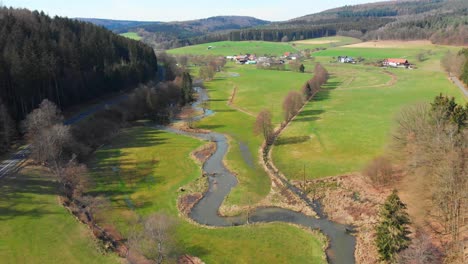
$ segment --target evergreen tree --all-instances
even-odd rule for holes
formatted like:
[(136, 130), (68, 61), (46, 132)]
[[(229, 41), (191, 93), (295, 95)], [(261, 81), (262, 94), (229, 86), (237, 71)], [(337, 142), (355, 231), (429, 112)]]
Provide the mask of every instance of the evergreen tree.
[(299, 70), (302, 74), (303, 73), (305, 72), (305, 66), (302, 64), (301, 63)]
[(390, 196), (386, 200), (381, 210), (380, 215), (381, 221), (376, 230), (377, 232), (377, 237), (376, 242), (381, 260), (387, 262), (394, 263), (396, 259), (396, 254), (409, 246), (410, 242), (408, 226), (410, 224), (410, 220), (406, 210), (406, 206), (399, 198), (396, 190), (394, 190)]
[(182, 82), (181, 86), (182, 92), (182, 99), (181, 103), (184, 105), (193, 101), (193, 95), (192, 80), (191, 76), (188, 72), (184, 72), (182, 76)]

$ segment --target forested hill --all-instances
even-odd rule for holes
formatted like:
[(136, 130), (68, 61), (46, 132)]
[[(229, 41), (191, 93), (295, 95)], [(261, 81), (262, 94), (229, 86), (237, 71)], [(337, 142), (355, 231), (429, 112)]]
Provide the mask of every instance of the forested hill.
[(52, 18), (41, 12), (33, 12), (23, 9), (0, 8), (0, 105), (6, 105), (9, 113), (16, 121), (20, 120), (46, 98), (54, 102), (62, 108), (77, 104), (107, 93), (121, 90), (155, 78), (157, 70), (157, 60), (153, 49), (145, 44), (119, 36), (106, 29), (92, 24), (59, 17)]
[(119, 20), (105, 19), (91, 18), (75, 18), (80, 21), (93, 23), (93, 24), (105, 27), (106, 28), (113, 31), (117, 31), (128, 28), (132, 28), (145, 25), (152, 24), (157, 24), (162, 23), (164, 22), (159, 22), (153, 21), (155, 22), (147, 21), (141, 21)]
[(431, 40), (435, 43), (464, 45), (468, 45), (468, 0), (402, 0), (400, 1), (387, 1), (343, 7), (327, 10), (322, 12), (293, 19), (288, 21), (275, 23), (261, 27), (233, 31), (223, 36), (218, 34), (211, 34), (211, 36), (205, 36), (205, 39), (254, 40), (282, 41), (319, 37), (340, 34), (360, 38), (364, 40), (375, 39), (396, 39), (400, 40), (423, 39)]
[(217, 16), (207, 18), (187, 21), (165, 22), (155, 22), (151, 23), (133, 22), (135, 25), (130, 24), (126, 26), (122, 23), (116, 24), (111, 21), (102, 21), (88, 20), (91, 22), (103, 25), (117, 33), (136, 32), (143, 38), (143, 42), (151, 45), (157, 49), (167, 49), (180, 46), (187, 44), (185, 40), (207, 35), (213, 32), (223, 32), (233, 30), (237, 30), (245, 28), (250, 28), (270, 24), (271, 22), (247, 16)]
[(441, 44), (468, 45), (468, 0), (399, 0), (340, 7), (286, 21), (271, 23), (254, 19), (247, 23), (240, 24), (232, 19), (242, 19), (247, 22), (246, 17), (215, 17), (202, 20), (168, 23), (157, 23), (119, 28), (118, 32), (129, 31), (137, 32), (142, 37), (144, 42), (158, 49), (167, 49), (210, 42), (227, 40), (238, 41), (253, 40), (276, 41), (287, 41), (338, 35), (350, 36), (365, 40), (380, 39), (412, 40), (417, 39), (425, 39)]

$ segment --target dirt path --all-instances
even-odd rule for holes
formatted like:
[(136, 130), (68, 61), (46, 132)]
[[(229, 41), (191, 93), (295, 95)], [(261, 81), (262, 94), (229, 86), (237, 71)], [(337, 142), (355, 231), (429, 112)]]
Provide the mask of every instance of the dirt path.
[(227, 104), (230, 107), (238, 111), (246, 114), (253, 117), (256, 117), (255, 114), (249, 112), (233, 104), (235, 97), (237, 93), (237, 86), (234, 86), (234, 88), (230, 98)]
[(449, 78), (462, 92), (467, 98), (468, 96), (468, 90), (462, 82), (456, 77), (450, 74)]

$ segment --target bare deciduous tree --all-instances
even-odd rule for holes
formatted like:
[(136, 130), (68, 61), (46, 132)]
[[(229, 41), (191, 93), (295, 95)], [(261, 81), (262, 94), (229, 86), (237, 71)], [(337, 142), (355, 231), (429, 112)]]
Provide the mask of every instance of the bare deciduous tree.
[(384, 157), (377, 157), (369, 163), (367, 167), (364, 169), (363, 174), (370, 178), (372, 182), (373, 183), (377, 185), (384, 185), (392, 182), (393, 180), (393, 170), (391, 162), (386, 158)]
[[(459, 243), (461, 228), (466, 225), (466, 212), (468, 197), (468, 147), (468, 132), (465, 121), (460, 123), (458, 119), (454, 117), (460, 107), (452, 100), (438, 96), (430, 109), (429, 105), (418, 105), (404, 110), (398, 119), (398, 129), (394, 135), (396, 148), (407, 161), (407, 171), (426, 179), (428, 191), (432, 193), (433, 215), (438, 215), (440, 220), (445, 224), (446, 233), (452, 236), (451, 250), (460, 252)], [(464, 108), (465, 112), (468, 108)]]
[(177, 245), (173, 236), (176, 225), (176, 220), (166, 215), (157, 213), (151, 215), (144, 220), (142, 230), (137, 230), (131, 233), (129, 237), (129, 241), (130, 247), (132, 247), (138, 251), (147, 258), (154, 261), (159, 264), (169, 259), (173, 254), (177, 252)]
[(53, 127), (53, 125), (62, 123), (64, 118), (61, 113), (60, 109), (58, 109), (56, 105), (49, 100), (45, 99), (41, 103), (38, 108), (34, 110), (29, 114), (28, 114), (26, 118), (23, 122), (23, 126), (26, 132), (29, 137), (33, 137), (40, 131), (45, 128)]
[(286, 97), (283, 102), (283, 108), (285, 121), (288, 121), (296, 115), (301, 108), (303, 104), (303, 100), (301, 95), (299, 92), (295, 91), (290, 91)]
[(257, 116), (256, 121), (254, 127), (254, 133), (257, 134), (262, 134), (267, 144), (272, 140), (273, 136), (273, 127), (271, 119), (271, 113), (269, 110), (263, 109)]

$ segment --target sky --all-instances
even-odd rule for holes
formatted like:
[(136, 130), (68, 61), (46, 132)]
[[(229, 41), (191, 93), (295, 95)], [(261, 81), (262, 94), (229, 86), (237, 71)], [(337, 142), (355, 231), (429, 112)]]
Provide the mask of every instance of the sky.
[(109, 0), (0, 0), (0, 5), (27, 8), (33, 10), (41, 10), (52, 16), (58, 15), (72, 18), (75, 17), (98, 18), (128, 20), (151, 21), (179, 21), (211, 17), (221, 15), (240, 15), (251, 16), (270, 21), (282, 21), (322, 11), (328, 9), (345, 5), (351, 5), (372, 2), (376, 2), (376, 0), (226, 0), (228, 1), (219, 0)]

